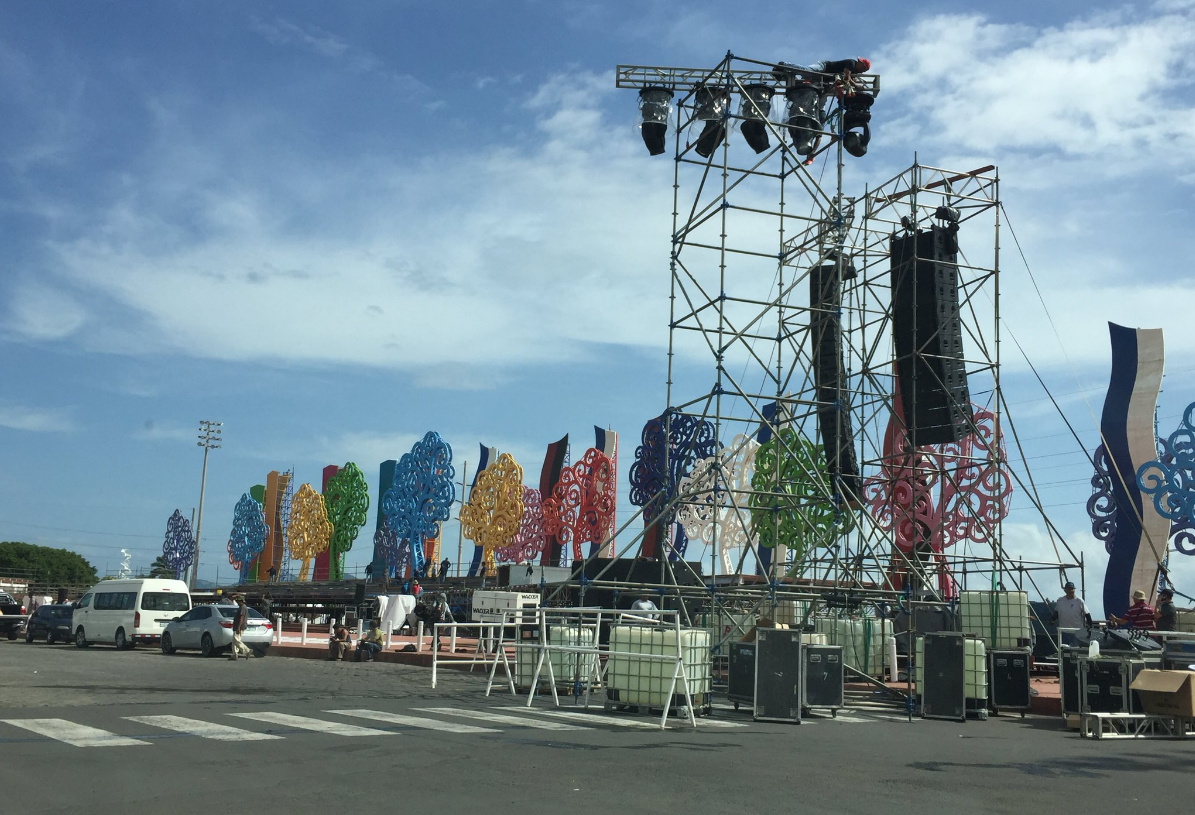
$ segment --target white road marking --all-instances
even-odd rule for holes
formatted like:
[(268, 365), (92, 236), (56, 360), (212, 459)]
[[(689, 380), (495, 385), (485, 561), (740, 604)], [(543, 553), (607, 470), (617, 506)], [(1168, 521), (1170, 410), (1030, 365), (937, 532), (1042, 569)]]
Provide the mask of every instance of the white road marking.
[(602, 715), (594, 713), (584, 713), (577, 711), (551, 710), (513, 706), (504, 706), (499, 709), (511, 711), (522, 711), (526, 713), (575, 720), (581, 719), (588, 720), (595, 725), (608, 725), (659, 730), (658, 719), (654, 722), (613, 715)]
[(539, 721), (531, 718), (506, 715), (494, 713), (482, 710), (469, 710), (453, 708), (419, 708), (420, 711), (477, 719), (492, 723), (540, 729), (561, 731), (568, 730), (584, 730), (589, 728), (565, 723), (548, 721)]
[(422, 717), (410, 716), (382, 711), (366, 710), (329, 710), (324, 713), (343, 715), (408, 726), (448, 732), (463, 733), (496, 733), (501, 731), (496, 729), (444, 721)]
[(392, 732), (336, 722), (325, 721), (302, 716), (280, 713), (266, 712), (256, 713), (233, 713), (228, 715), (276, 724), (299, 729), (352, 737), (394, 735)]
[(126, 716), (127, 720), (208, 739), (223, 741), (252, 741), (278, 739), (283, 737), (265, 733), (260, 733), (190, 718), (170, 715)]
[(149, 742), (117, 735), (100, 729), (74, 723), (63, 719), (51, 718), (42, 719), (6, 719), (0, 721), (38, 734), (59, 741), (79, 747), (98, 747), (148, 745)]

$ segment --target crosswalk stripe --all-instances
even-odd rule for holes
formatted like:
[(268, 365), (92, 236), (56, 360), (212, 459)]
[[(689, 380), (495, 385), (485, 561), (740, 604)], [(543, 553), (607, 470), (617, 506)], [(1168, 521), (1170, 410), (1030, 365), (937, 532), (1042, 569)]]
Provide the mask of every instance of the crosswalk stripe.
[(506, 715), (480, 710), (470, 710), (451, 708), (419, 708), (420, 711), (482, 720), (487, 722), (539, 729), (560, 731), (569, 730), (584, 730), (590, 728), (558, 722), (536, 720), (532, 718)]
[(260, 733), (210, 722), (172, 715), (124, 716), (127, 720), (208, 739), (223, 741), (250, 741), (279, 739), (283, 737), (265, 733)]
[(391, 731), (382, 730), (288, 714), (269, 712), (257, 712), (255, 713), (232, 713), (227, 715), (276, 724), (299, 729), (351, 737), (394, 735)]
[(458, 733), (496, 733), (501, 731), (496, 729), (443, 721), (429, 718), (403, 715), (383, 711), (367, 710), (330, 710), (325, 713), (349, 716), (402, 725), (427, 729)]
[(79, 747), (95, 747), (149, 745), (149, 742), (117, 735), (107, 731), (56, 718), (44, 718), (40, 719), (5, 719), (0, 721), (38, 734), (49, 738)]
[(658, 720), (653, 722), (623, 717), (573, 711), (551, 710), (513, 706), (504, 706), (499, 709), (514, 711), (523, 711), (530, 714), (562, 718), (572, 720), (585, 719), (596, 725), (607, 725), (660, 730)]

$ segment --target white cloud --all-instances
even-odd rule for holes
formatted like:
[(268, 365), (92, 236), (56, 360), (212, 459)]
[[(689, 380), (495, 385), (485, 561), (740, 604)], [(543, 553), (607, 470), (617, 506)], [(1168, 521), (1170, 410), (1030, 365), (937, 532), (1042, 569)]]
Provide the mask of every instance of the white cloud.
[(87, 315), (75, 298), (64, 291), (41, 284), (29, 283), (17, 285), (11, 293), (7, 316), (3, 324), (6, 329), (22, 337), (34, 340), (59, 340), (73, 335), (86, 321)]
[(68, 410), (36, 408), (12, 404), (0, 404), (0, 427), (23, 431), (38, 432), (69, 432), (76, 429), (76, 425)]

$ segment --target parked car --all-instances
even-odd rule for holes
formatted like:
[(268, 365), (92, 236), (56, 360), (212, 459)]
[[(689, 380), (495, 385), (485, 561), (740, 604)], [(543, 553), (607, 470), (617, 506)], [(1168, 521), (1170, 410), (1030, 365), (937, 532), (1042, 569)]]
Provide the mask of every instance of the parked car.
[(8, 593), (0, 592), (0, 635), (4, 635), (10, 640), (14, 640), (25, 630), (25, 607)]
[[(234, 605), (204, 605), (194, 607), (188, 612), (168, 623), (161, 637), (161, 649), (164, 654), (171, 654), (180, 649), (200, 651), (203, 656), (208, 657), (225, 651), (231, 646), (233, 637), (233, 623), (238, 607)], [(247, 608), (248, 618), (246, 631), (242, 634), (242, 641), (253, 650), (255, 656), (265, 657), (273, 637), (273, 627), (267, 618), (255, 609)]]
[(73, 606), (66, 604), (60, 604), (39, 606), (28, 619), (25, 632), (25, 642), (32, 643), (38, 639), (44, 639), (47, 644), (62, 643), (69, 643), (72, 639), (72, 620)]
[(84, 647), (96, 642), (111, 643), (121, 650), (140, 644), (156, 643), (169, 621), (192, 607), (187, 584), (179, 579), (138, 579), (101, 581), (81, 598), (74, 606), (72, 627), (74, 640), (77, 646)]

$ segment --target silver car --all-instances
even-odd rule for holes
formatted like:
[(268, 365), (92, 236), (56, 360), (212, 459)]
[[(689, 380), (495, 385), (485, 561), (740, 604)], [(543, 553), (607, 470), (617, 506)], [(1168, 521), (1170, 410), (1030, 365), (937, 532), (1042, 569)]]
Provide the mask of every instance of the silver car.
[[(178, 649), (198, 649), (205, 658), (225, 651), (232, 645), (233, 633), (232, 629), (237, 611), (237, 605), (198, 605), (168, 623), (161, 636), (161, 651), (165, 654), (172, 654)], [(241, 639), (259, 657), (264, 657), (273, 638), (273, 626), (263, 615), (254, 609), (248, 608), (247, 627)]]

